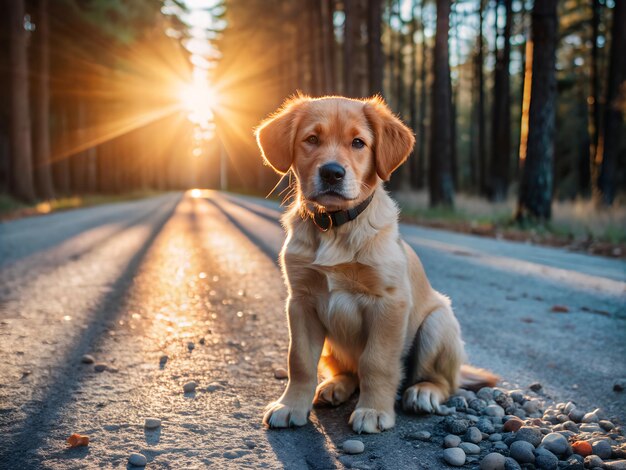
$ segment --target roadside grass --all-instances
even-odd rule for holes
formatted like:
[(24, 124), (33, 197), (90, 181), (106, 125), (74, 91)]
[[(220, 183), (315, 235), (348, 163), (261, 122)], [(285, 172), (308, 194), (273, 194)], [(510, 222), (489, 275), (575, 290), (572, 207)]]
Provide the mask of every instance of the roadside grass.
[(395, 192), (394, 196), (401, 208), (401, 216), (405, 221), (435, 227), (475, 234), (555, 246), (563, 246), (571, 249), (616, 257), (626, 257), (626, 200), (618, 199), (612, 208), (600, 208), (590, 200), (579, 199), (574, 201), (554, 201), (552, 207), (552, 219), (549, 223), (541, 224), (537, 223), (521, 225), (514, 221), (513, 217), (516, 201), (511, 198), (499, 203), (492, 203), (482, 198), (464, 194), (456, 194), (454, 209), (446, 208), (430, 208), (428, 204), (428, 195), (426, 191), (418, 192)]
[(56, 198), (58, 199), (39, 201), (33, 204), (27, 204), (20, 201), (7, 194), (0, 194), (0, 221), (4, 221), (28, 216), (48, 214), (48, 213), (84, 207), (89, 207), (104, 204), (121, 202), (141, 199), (161, 194), (163, 192), (151, 190), (140, 190), (118, 194), (93, 194)]

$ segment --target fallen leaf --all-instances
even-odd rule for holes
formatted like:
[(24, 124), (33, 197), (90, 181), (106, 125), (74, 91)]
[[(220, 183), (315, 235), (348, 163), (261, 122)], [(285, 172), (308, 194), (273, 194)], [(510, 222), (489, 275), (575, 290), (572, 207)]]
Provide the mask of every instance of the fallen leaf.
[(551, 312), (558, 313), (569, 313), (569, 311), (570, 311), (568, 307), (563, 305), (555, 305), (551, 308)]
[(73, 448), (77, 447), (88, 446), (89, 442), (89, 438), (88, 436), (84, 436), (77, 433), (74, 433), (68, 438), (66, 442), (67, 442), (69, 448)]

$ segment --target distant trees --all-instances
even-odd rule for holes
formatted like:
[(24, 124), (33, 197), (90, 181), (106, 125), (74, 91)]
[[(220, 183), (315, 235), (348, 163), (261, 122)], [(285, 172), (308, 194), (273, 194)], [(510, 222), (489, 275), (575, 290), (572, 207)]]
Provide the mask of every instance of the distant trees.
[[(0, 58), (0, 96), (0, 190), (26, 200), (97, 191), (122, 191), (139, 187), (164, 189), (217, 180), (214, 175), (226, 174), (231, 187), (268, 191), (275, 184), (274, 175), (261, 165), (250, 130), (286, 97), (299, 91), (313, 95), (340, 94), (356, 97), (381, 94), (414, 130), (418, 139), (411, 159), (390, 180), (389, 190), (418, 190), (427, 187), (432, 205), (453, 206), (455, 192), (468, 192), (500, 202), (517, 194), (520, 218), (549, 219), (551, 199), (592, 195), (604, 205), (611, 205), (626, 182), (626, 140), (623, 128), (624, 52), (624, 2), (593, 0), (578, 2), (495, 0), (228, 0), (207, 7), (216, 22), (225, 19), (225, 30), (207, 31), (207, 39), (219, 52), (193, 61), (206, 62), (220, 95), (220, 107), (214, 111), (219, 141), (203, 148), (214, 157), (195, 159), (188, 154), (198, 134), (181, 116), (173, 83), (190, 76), (187, 26), (179, 20), (186, 3), (176, 0), (63, 0), (2, 0), (5, 11), (2, 44), (11, 53)], [(159, 145), (164, 137), (176, 142)]]

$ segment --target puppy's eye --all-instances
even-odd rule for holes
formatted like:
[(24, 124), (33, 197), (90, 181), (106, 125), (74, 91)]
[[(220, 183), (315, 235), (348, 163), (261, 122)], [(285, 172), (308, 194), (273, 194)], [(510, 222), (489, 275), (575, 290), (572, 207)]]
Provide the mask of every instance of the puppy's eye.
[(315, 145), (319, 143), (319, 140), (317, 136), (313, 135), (311, 135), (304, 140), (309, 143)]
[(365, 145), (364, 141), (358, 138), (355, 138), (352, 142), (352, 147), (358, 149), (362, 149)]

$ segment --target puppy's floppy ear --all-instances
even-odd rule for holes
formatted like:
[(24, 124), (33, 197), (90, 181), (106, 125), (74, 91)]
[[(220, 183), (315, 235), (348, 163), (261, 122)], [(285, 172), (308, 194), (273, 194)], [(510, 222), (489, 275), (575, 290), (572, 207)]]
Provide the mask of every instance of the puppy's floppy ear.
[(381, 97), (376, 96), (366, 101), (363, 110), (367, 118), (374, 133), (374, 148), (376, 171), (379, 177), (384, 181), (388, 181), (392, 172), (400, 166), (408, 157), (415, 143), (415, 138), (412, 131), (395, 116), (390, 110)]
[(273, 114), (264, 120), (255, 131), (257, 143), (260, 149), (265, 162), (273, 168), (278, 173), (283, 174), (287, 172), (291, 166), (293, 161), (294, 146), (295, 136), (303, 108), (310, 98), (302, 95), (298, 95), (289, 99)]

